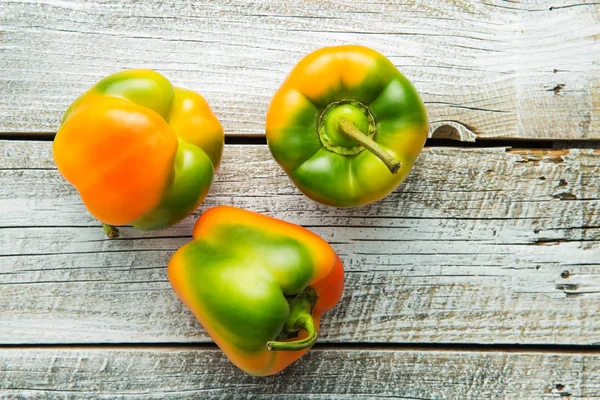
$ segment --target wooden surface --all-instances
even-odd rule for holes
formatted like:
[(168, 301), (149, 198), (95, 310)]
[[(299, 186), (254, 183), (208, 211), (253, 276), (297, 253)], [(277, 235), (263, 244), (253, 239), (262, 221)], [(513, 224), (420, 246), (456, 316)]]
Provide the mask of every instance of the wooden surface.
[[(600, 397), (600, 6), (594, 1), (437, 1), (433, 2), (311, 1), (156, 1), (134, 2), (65, 0), (29, 1), (0, 0), (0, 398), (99, 398), (518, 399), (563, 398), (594, 399)], [(455, 139), (456, 148), (435, 140), (423, 151), (408, 179), (387, 199), (359, 209), (336, 209), (318, 205), (302, 195), (273, 161), (265, 144), (226, 145), (222, 166), (209, 195), (198, 211), (175, 227), (155, 232), (141, 232), (125, 226), (119, 239), (109, 241), (53, 165), (50, 141), (64, 109), (77, 95), (105, 75), (123, 68), (146, 67), (161, 71), (176, 84), (200, 91), (209, 101), (229, 135), (263, 135), (267, 103), (290, 69), (303, 55), (319, 47), (348, 43), (364, 44), (385, 53), (416, 86), (428, 106), (432, 137)], [(327, 240), (342, 257), (348, 276), (342, 303), (324, 317), (318, 346), (282, 374), (267, 378), (250, 378), (231, 365), (172, 292), (164, 269), (173, 252), (190, 239), (191, 228), (202, 210), (221, 204), (241, 207), (301, 224)]]
[(2, 0), (0, 52), (0, 130), (15, 132), (54, 132), (65, 109), (74, 98), (102, 77), (119, 69), (145, 67), (161, 71), (176, 84), (199, 91), (206, 96), (229, 134), (263, 134), (265, 112), (271, 96), (290, 70), (302, 56), (322, 46), (358, 43), (375, 48), (390, 58), (416, 86), (426, 103), (434, 129), (449, 120), (465, 129), (464, 139), (485, 138), (551, 138), (578, 139), (600, 138), (600, 71), (598, 65), (600, 50), (600, 14), (598, 2), (587, 3), (577, 0), (549, 2), (455, 1), (422, 2), (413, 0), (375, 3), (371, 0), (336, 1), (159, 1), (127, 2), (46, 0), (38, 2)]
[[(227, 146), (216, 182), (199, 211), (221, 203), (251, 209), (306, 226), (330, 242), (342, 258), (347, 272), (347, 291), (341, 303), (324, 322), (323, 342), (411, 342), (589, 344), (600, 342), (600, 275), (600, 235), (597, 228), (600, 223), (600, 149), (549, 150), (426, 148), (407, 181), (385, 200), (364, 208), (340, 209), (320, 206), (303, 196), (274, 162), (265, 146)], [(0, 341), (7, 343), (193, 342), (210, 340), (171, 290), (164, 267), (176, 249), (188, 241), (197, 214), (172, 228), (150, 233), (124, 227), (121, 239), (108, 240), (81, 203), (76, 190), (67, 184), (53, 167), (50, 142), (7, 142), (1, 142), (7, 155), (0, 164), (0, 185), (5, 188), (0, 204), (4, 211), (1, 222), (4, 274), (0, 275), (0, 298), (7, 299), (0, 313)]]
[(424, 351), (331, 349), (315, 349), (280, 375), (264, 378), (253, 378), (233, 368), (219, 350), (204, 348), (182, 348), (173, 346), (153, 349), (87, 348), (35, 348), (0, 351), (0, 368), (6, 379), (0, 382), (0, 389), (5, 395), (38, 396), (42, 394), (48, 398), (96, 397), (137, 399), (141, 397), (162, 399), (201, 398), (228, 399), (375, 399), (465, 399), (469, 398), (538, 399), (545, 398), (600, 399), (600, 358), (587, 354), (570, 354)]

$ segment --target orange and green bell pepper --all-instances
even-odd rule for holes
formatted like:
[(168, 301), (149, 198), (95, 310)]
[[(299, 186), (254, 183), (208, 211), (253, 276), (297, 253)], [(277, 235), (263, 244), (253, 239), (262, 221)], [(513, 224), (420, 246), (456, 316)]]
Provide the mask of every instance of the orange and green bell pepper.
[(256, 213), (232, 207), (220, 206), (205, 211), (199, 218), (193, 230), (193, 240), (179, 249), (169, 262), (168, 273), (173, 289), (185, 305), (193, 312), (205, 329), (230, 360), (241, 369), (252, 375), (263, 376), (277, 373), (302, 356), (316, 341), (321, 315), (339, 302), (343, 291), (344, 273), (340, 259), (325, 241), (313, 233), (299, 226)]
[(114, 225), (131, 224), (138, 229), (161, 229), (174, 224), (193, 212), (206, 196), (221, 159), (224, 142), (223, 129), (204, 98), (196, 92), (174, 86), (162, 75), (154, 71), (141, 69), (118, 72), (103, 79), (73, 102), (66, 112), (53, 144), (53, 155), (58, 169), (65, 179), (77, 188), (85, 205), (91, 214), (102, 223), (109, 237), (119, 235)]
[(340, 46), (320, 49), (304, 57), (292, 70), (271, 101), (266, 118), (266, 133), (269, 147), (274, 157), (300, 190), (314, 200), (328, 205), (340, 207), (361, 206), (383, 198), (395, 189), (408, 175), (427, 138), (428, 126), (426, 109), (415, 88), (385, 56), (369, 48), (358, 46)]

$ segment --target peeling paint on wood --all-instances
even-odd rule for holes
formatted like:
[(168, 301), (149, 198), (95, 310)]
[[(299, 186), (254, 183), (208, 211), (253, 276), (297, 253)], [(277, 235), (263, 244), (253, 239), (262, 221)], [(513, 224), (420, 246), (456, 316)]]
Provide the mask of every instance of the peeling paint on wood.
[[(303, 225), (322, 236), (340, 253), (348, 272), (347, 287), (342, 303), (324, 318), (321, 342), (409, 342), (589, 344), (599, 342), (600, 322), (597, 306), (600, 296), (600, 181), (600, 154), (591, 149), (534, 150), (426, 148), (407, 181), (385, 200), (358, 209), (337, 209), (318, 205), (300, 194), (272, 159), (266, 146), (228, 146), (214, 186), (199, 212), (214, 205), (227, 204), (261, 212)], [(51, 142), (0, 142), (0, 154), (10, 154), (0, 160), (0, 249), (3, 272), (0, 276), (0, 298), (9, 300), (0, 306), (0, 341), (7, 343), (96, 342), (205, 342), (209, 340), (195, 320), (172, 293), (164, 268), (175, 250), (188, 241), (197, 213), (171, 229), (147, 233), (125, 227), (119, 240), (107, 240), (97, 222), (87, 213), (74, 189), (64, 182), (51, 163)], [(561, 193), (571, 193), (577, 200), (560, 199)]]
[(267, 0), (253, 2), (237, 1), (169, 1), (122, 2), (45, 0), (40, 2), (4, 0), (0, 12), (0, 132), (56, 131), (61, 116), (70, 102), (100, 78), (121, 69), (142, 67), (155, 69), (165, 74), (176, 84), (200, 91), (208, 100), (221, 120), (227, 134), (263, 135), (264, 117), (269, 100), (286, 75), (302, 56), (322, 46), (356, 43), (372, 47), (384, 53), (418, 88), (427, 106), (433, 131), (441, 124), (460, 124), (462, 135), (451, 135), (454, 139), (472, 141), (475, 134), (478, 138), (600, 139), (600, 65), (596, 57), (600, 52), (600, 3), (559, 0), (550, 7), (546, 2), (456, 2), (389, 1), (384, 4), (365, 0), (346, 2), (321, 1), (283, 2)]
[(246, 375), (236, 368), (216, 349), (163, 348), (155, 349), (89, 349), (76, 347), (67, 349), (0, 350), (0, 391), (7, 397), (83, 398), (96, 397), (116, 399), (145, 398), (176, 399), (190, 398), (239, 399), (259, 398), (264, 399), (298, 398), (313, 399), (373, 399), (386, 398), (419, 399), (534, 399), (547, 398), (598, 399), (600, 391), (600, 356), (592, 354), (513, 353), (491, 352), (461, 352), (360, 349), (315, 349), (280, 374), (264, 378), (257, 378)]
[[(592, 348), (529, 347), (523, 352), (480, 351), (454, 346), (453, 351), (398, 347), (392, 343), (599, 345), (600, 330), (600, 149), (579, 149), (582, 139), (600, 139), (600, 3), (568, 0), (515, 2), (329, 1), (154, 1), (139, 2), (2, 0), (0, 14), (0, 134), (27, 137), (55, 133), (62, 113), (72, 100), (101, 77), (120, 69), (141, 67), (157, 69), (178, 84), (204, 93), (229, 134), (262, 135), (268, 101), (287, 73), (303, 55), (321, 46), (355, 43), (373, 47), (386, 55), (419, 89), (430, 114), (430, 137), (468, 142), (483, 138), (563, 140), (572, 150), (426, 148), (408, 180), (387, 199), (361, 209), (335, 209), (317, 205), (300, 194), (272, 160), (265, 146), (226, 146), (223, 166), (204, 205), (193, 215), (171, 229), (146, 233), (124, 227), (120, 240), (107, 240), (72, 188), (55, 171), (49, 142), (0, 141), (0, 398), (307, 398), (311, 399), (432, 398), (532, 399), (547, 398), (600, 399), (599, 356)], [(200, 212), (220, 203), (242, 207), (304, 225), (329, 241), (341, 256), (348, 272), (346, 290), (340, 305), (324, 317), (318, 348), (276, 377), (252, 378), (235, 369), (213, 345), (172, 345), (176, 342), (207, 343), (211, 340), (171, 291), (164, 268), (174, 251), (189, 240), (192, 225)], [(86, 343), (121, 343), (114, 347)]]

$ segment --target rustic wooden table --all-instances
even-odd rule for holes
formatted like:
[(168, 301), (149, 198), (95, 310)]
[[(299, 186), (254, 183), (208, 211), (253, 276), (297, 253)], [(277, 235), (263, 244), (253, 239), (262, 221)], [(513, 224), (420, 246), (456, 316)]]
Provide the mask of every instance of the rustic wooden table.
[[(356, 398), (479, 399), (600, 398), (600, 3), (589, 1), (357, 1), (142, 1), (66, 0), (22, 1), (0, 0), (0, 390), (2, 398), (296, 398), (329, 399)], [(109, 240), (83, 206), (77, 194), (57, 173), (51, 157), (52, 139), (63, 111), (78, 94), (109, 73), (136, 66), (156, 69), (181, 86), (203, 93), (221, 120), (228, 136), (222, 167), (208, 198), (196, 213), (171, 229), (147, 233), (124, 227), (121, 239)], [(190, 239), (191, 228), (201, 211), (221, 203), (245, 208), (304, 225), (330, 242), (343, 258), (348, 277), (343, 301), (324, 318), (319, 344), (305, 357), (276, 377), (256, 378), (245, 375), (230, 364), (171, 290), (164, 268), (173, 252)], [(298, 59), (319, 46), (360, 43), (385, 53), (419, 89), (431, 115), (431, 137), (408, 180), (384, 200), (360, 209), (336, 209), (318, 205), (301, 195), (271, 158), (263, 138), (265, 112), (271, 96)]]

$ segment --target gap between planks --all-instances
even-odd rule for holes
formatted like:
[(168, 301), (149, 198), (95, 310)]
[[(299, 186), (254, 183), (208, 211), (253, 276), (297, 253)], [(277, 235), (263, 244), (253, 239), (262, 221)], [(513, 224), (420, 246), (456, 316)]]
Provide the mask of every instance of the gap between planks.
[[(525, 344), (490, 344), (456, 343), (381, 343), (355, 342), (357, 343), (316, 343), (310, 351), (377, 351), (406, 352), (467, 353), (504, 353), (527, 354), (585, 354), (600, 355), (600, 343), (589, 345)], [(47, 350), (78, 351), (96, 350), (100, 351), (133, 350), (145, 351), (210, 350), (219, 349), (214, 342), (206, 343), (172, 342), (166, 343), (132, 343), (61, 343), (17, 344), (0, 344), (0, 351)]]
[[(596, 149), (600, 148), (600, 140), (595, 139), (587, 140), (566, 140), (554, 139), (550, 140), (504, 139), (477, 139), (473, 142), (469, 142), (451, 139), (428, 138), (424, 147), (446, 147), (479, 148), (502, 147), (517, 149), (560, 149), (581, 148)], [(55, 136), (54, 132), (30, 132), (26, 133), (18, 132), (0, 132), (0, 140), (23, 141), (53, 141)], [(230, 145), (267, 145), (266, 136), (235, 134), (225, 134), (225, 144)]]

